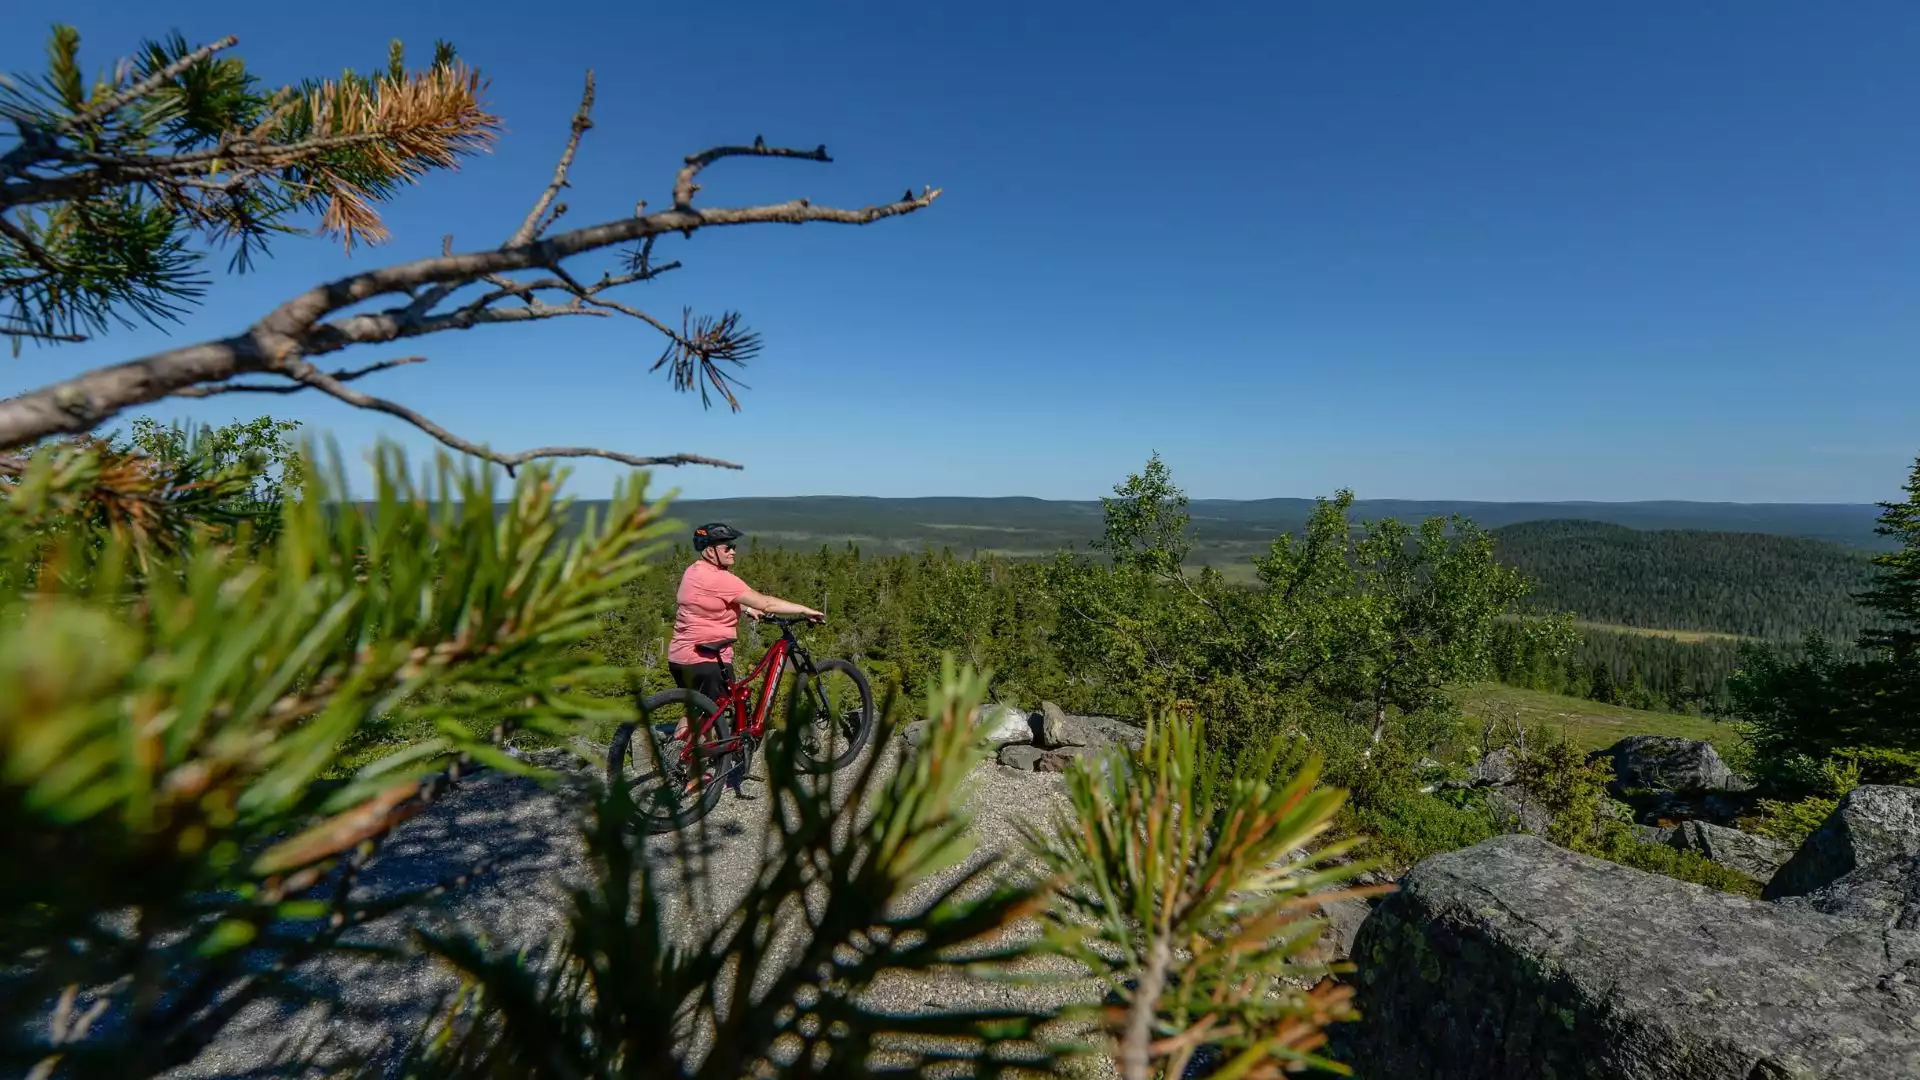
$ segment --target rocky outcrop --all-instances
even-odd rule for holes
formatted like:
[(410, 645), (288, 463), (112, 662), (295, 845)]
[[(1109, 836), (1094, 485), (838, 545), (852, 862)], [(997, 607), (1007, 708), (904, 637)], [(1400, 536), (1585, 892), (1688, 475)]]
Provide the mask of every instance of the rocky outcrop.
[(1043, 702), (1041, 711), (1031, 717), (1034, 728), (1033, 744), (1047, 750), (1060, 751), (1075, 748), (1097, 750), (1116, 745), (1138, 750), (1144, 744), (1144, 728), (1126, 721), (1108, 717), (1068, 714), (1050, 702)]
[(1499, 826), (1505, 830), (1529, 833), (1542, 836), (1546, 835), (1552, 823), (1552, 815), (1523, 788), (1517, 785), (1491, 787), (1487, 792), (1487, 805)]
[(1674, 737), (1642, 735), (1628, 737), (1589, 755), (1589, 760), (1605, 761), (1613, 774), (1607, 786), (1609, 795), (1631, 806), (1637, 822), (1662, 827), (1692, 818), (1727, 825), (1752, 808), (1758, 797), (1751, 783), (1728, 766), (1711, 743)]
[(1043, 701), (1038, 721), (1035, 727), (1035, 743), (1045, 748), (1054, 748), (1085, 745), (1083, 729), (1060, 706), (1050, 701)]
[(1063, 747), (1059, 749), (1044, 752), (1033, 767), (1036, 772), (1064, 773), (1078, 758), (1092, 751), (1084, 747)]
[(1033, 737), (1033, 727), (1027, 714), (1009, 705), (993, 703), (981, 706), (974, 715), (974, 722), (985, 738), (987, 745), (994, 747), (1030, 743)]
[(1047, 752), (1031, 744), (1015, 744), (1002, 747), (997, 754), (997, 760), (1000, 765), (1022, 771), (1036, 771), (1035, 767)]
[(1737, 1080), (1819, 1077), (1878, 1080), (1920, 1076), (1920, 935), (1757, 902), (1576, 854), (1530, 836), (1508, 835), (1427, 859), (1412, 869), (1364, 922), (1352, 948), (1361, 1021), (1340, 1031), (1335, 1048), (1367, 1080), (1495, 1080), (1557, 1076), (1610, 1080)]
[[(1024, 772), (1061, 773), (1079, 756), (1098, 753), (1115, 745), (1137, 750), (1144, 743), (1144, 729), (1122, 720), (1104, 717), (1068, 714), (1053, 702), (1043, 702), (1039, 712), (1025, 713), (1011, 706), (998, 704), (983, 707), (975, 718), (989, 746), (996, 749), (995, 759), (1001, 766)], [(921, 723), (910, 724), (904, 733), (909, 746), (917, 745)]]
[(1622, 739), (1606, 749), (1594, 752), (1590, 758), (1609, 758), (1614, 776), (1612, 786), (1617, 793), (1633, 789), (1646, 789), (1688, 795), (1716, 792), (1740, 792), (1749, 790), (1752, 785), (1728, 766), (1709, 742), (1666, 736), (1637, 735)]
[(1669, 831), (1664, 842), (1677, 849), (1694, 852), (1760, 882), (1768, 882), (1795, 852), (1790, 844), (1701, 821), (1687, 821)]
[(1517, 781), (1517, 758), (1512, 748), (1501, 748), (1490, 752), (1468, 769), (1470, 780), (1476, 785), (1509, 785)]
[(1859, 868), (1832, 883), (1804, 896), (1782, 898), (1780, 904), (1848, 919), (1858, 920), (1897, 929), (1920, 931), (1920, 855), (1886, 860)]
[(1670, 845), (1677, 828), (1676, 826), (1659, 827), (1637, 824), (1633, 824), (1632, 829), (1636, 837), (1643, 842), (1662, 845)]
[(1768, 899), (1806, 895), (1834, 883), (1858, 870), (1891, 860), (1920, 854), (1920, 788), (1873, 785), (1857, 787), (1842, 798), (1836, 808), (1770, 881), (1763, 895)]

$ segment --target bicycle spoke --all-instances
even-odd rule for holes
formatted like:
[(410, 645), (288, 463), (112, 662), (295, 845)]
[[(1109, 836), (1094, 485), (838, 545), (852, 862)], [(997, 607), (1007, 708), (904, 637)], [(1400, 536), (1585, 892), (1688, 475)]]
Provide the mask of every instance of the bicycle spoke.
[(703, 719), (685, 703), (675, 701), (655, 709), (648, 716), (646, 725), (632, 731), (626, 745), (617, 748), (616, 760), (610, 761), (609, 782), (625, 785), (632, 804), (636, 824), (645, 831), (657, 832), (679, 827), (710, 808), (732, 756), (726, 752), (726, 740), (704, 741), (690, 747), (685, 732), (700, 730)]
[(872, 724), (871, 693), (855, 667), (843, 661), (830, 660), (819, 663), (811, 676), (799, 670), (781, 686), (790, 699), (781, 705), (781, 719), (791, 730), (802, 769), (816, 773), (840, 768), (853, 759), (863, 747)]

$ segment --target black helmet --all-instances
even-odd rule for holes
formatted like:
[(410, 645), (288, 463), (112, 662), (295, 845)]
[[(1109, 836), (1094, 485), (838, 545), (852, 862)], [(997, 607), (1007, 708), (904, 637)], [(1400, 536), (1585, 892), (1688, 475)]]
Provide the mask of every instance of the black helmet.
[(725, 523), (714, 522), (696, 527), (693, 532), (693, 545), (696, 552), (712, 545), (733, 543), (742, 537), (742, 533)]

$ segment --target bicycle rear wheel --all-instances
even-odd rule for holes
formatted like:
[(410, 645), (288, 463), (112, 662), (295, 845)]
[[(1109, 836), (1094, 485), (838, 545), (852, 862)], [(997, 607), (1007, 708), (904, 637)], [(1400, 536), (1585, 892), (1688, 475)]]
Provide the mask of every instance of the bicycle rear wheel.
[(712, 700), (695, 691), (677, 687), (650, 696), (641, 703), (641, 722), (620, 724), (610, 744), (607, 761), (607, 784), (626, 786), (632, 805), (632, 823), (643, 833), (658, 834), (676, 831), (700, 819), (716, 805), (740, 758), (738, 751), (702, 752), (704, 746), (694, 745), (689, 755), (686, 740), (674, 736), (676, 726), (684, 721), (689, 732), (700, 732), (718, 709)]
[(796, 766), (805, 773), (822, 774), (842, 769), (856, 758), (868, 742), (876, 722), (872, 693), (865, 675), (852, 663), (842, 659), (827, 659), (814, 662), (817, 678), (811, 678), (795, 664), (790, 688), (793, 698), (775, 703), (784, 710), (774, 714), (800, 740), (795, 748)]

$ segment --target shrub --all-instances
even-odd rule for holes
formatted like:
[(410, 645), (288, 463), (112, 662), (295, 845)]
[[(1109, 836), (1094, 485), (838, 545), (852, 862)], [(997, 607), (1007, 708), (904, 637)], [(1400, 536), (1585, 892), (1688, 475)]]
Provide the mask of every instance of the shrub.
[(1222, 1075), (1263, 1077), (1314, 1065), (1345, 1073), (1346, 1069), (1315, 1054), (1330, 1023), (1353, 1018), (1350, 989), (1326, 978), (1335, 968), (1302, 959), (1321, 929), (1309, 912), (1334, 899), (1382, 892), (1331, 888), (1368, 868), (1364, 864), (1336, 862), (1354, 843), (1313, 844), (1334, 818), (1345, 792), (1320, 786), (1317, 759), (1276, 780), (1294, 746), (1278, 738), (1256, 755), (1232, 759), (1206, 747), (1203, 722), (1174, 716), (1151, 725), (1138, 755), (1115, 752), (1077, 762), (1065, 777), (1072, 808), (1048, 829), (1028, 829), (1028, 844), (1062, 884), (1047, 917), (1055, 947), (1114, 985), (1119, 1006), (1090, 1014), (1116, 1041), (1119, 1070), (1125, 1080), (1184, 1075), (1204, 1042), (1224, 1056)]
[(1342, 832), (1367, 835), (1370, 849), (1389, 865), (1407, 866), (1436, 853), (1464, 848), (1499, 834), (1498, 824), (1480, 799), (1457, 804), (1436, 796), (1414, 791), (1344, 814), (1341, 823)]
[(1757, 834), (1798, 846), (1828, 818), (1837, 807), (1839, 799), (1816, 796), (1809, 796), (1795, 801), (1761, 799), (1758, 805), (1758, 816), (1751, 828)]
[(1604, 821), (1586, 841), (1570, 847), (1576, 850), (1634, 868), (1705, 886), (1721, 891), (1758, 897), (1763, 884), (1696, 853), (1642, 840), (1626, 822)]

